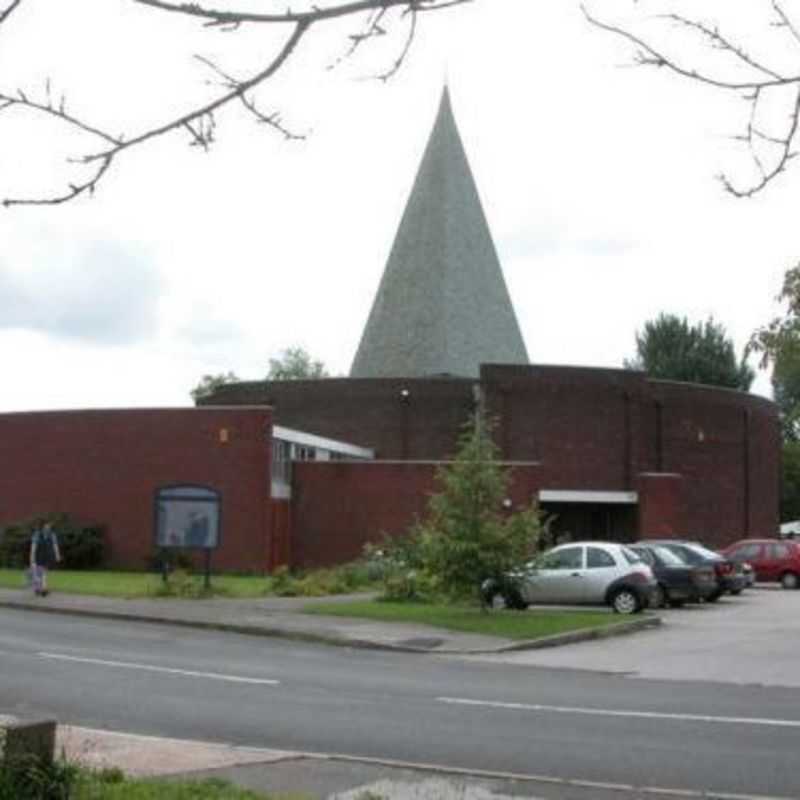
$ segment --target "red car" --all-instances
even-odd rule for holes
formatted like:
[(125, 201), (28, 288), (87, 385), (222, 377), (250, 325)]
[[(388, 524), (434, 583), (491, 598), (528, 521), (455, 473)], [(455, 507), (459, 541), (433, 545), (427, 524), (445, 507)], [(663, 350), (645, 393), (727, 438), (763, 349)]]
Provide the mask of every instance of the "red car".
[(737, 542), (721, 551), (727, 558), (738, 563), (746, 562), (752, 565), (757, 581), (780, 582), (785, 589), (797, 589), (800, 585), (800, 543), (792, 541), (785, 541), (774, 539), (745, 539)]

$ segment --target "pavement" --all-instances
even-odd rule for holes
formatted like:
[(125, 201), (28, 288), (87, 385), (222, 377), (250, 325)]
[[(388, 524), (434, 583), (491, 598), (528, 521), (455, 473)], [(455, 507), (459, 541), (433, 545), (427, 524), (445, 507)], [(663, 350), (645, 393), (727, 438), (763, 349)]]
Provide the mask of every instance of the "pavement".
[[(466, 772), (446, 767), (352, 758), (343, 755), (234, 747), (224, 743), (170, 739), (59, 725), (57, 750), (88, 767), (116, 767), (133, 776), (196, 778), (219, 777), (251, 789), (309, 798), (376, 799), (498, 800), (524, 796), (533, 800), (662, 800), (675, 794), (657, 789), (618, 785), (612, 786), (538, 776)], [(6, 608), (229, 631), (247, 635), (272, 636), (344, 646), (385, 649), (418, 654), (510, 658), (517, 652), (553, 650), (559, 644), (573, 650), (580, 639), (597, 637), (596, 631), (523, 643), (493, 637), (447, 631), (423, 625), (404, 623), (383, 623), (340, 617), (318, 616), (301, 613), (309, 603), (350, 601), (354, 596), (322, 598), (282, 598), (190, 600), (170, 599), (121, 599), (59, 594), (37, 599), (27, 591), (1, 589), (0, 608)], [(660, 624), (660, 617), (650, 616), (625, 621), (620, 629), (631, 631)], [(685, 792), (683, 798), (704, 797), (702, 793)]]
[(660, 618), (652, 615), (623, 619), (612, 630), (588, 630), (522, 642), (491, 636), (450, 631), (414, 623), (391, 623), (302, 613), (305, 607), (321, 603), (334, 604), (365, 598), (372, 595), (343, 595), (319, 598), (271, 597), (248, 599), (215, 598), (206, 600), (169, 598), (127, 599), (56, 593), (41, 599), (24, 590), (0, 589), (0, 608), (10, 608), (102, 618), (220, 630), (249, 635), (270, 636), (342, 646), (390, 650), (401, 652), (476, 655), (544, 648), (620, 633), (627, 633), (660, 624)]

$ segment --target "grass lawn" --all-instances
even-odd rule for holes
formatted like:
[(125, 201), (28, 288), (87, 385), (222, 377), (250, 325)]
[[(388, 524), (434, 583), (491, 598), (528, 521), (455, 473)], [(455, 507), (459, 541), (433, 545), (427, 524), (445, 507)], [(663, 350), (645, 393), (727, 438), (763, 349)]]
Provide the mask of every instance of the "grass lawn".
[(200, 781), (117, 778), (110, 781), (104, 778), (102, 774), (83, 773), (77, 782), (73, 796), (75, 800), (288, 800), (302, 797), (298, 795), (279, 795), (258, 793), (250, 790), (239, 788), (228, 782), (216, 779), (211, 779)]
[(532, 639), (581, 629), (613, 626), (629, 619), (598, 610), (577, 611), (547, 610), (524, 611), (497, 610), (484, 613), (479, 607), (407, 602), (403, 603), (378, 601), (355, 601), (330, 605), (312, 605), (305, 608), (304, 613), (354, 617), (391, 622), (406, 622), (421, 623), (450, 630), (491, 635), (512, 639)]
[[(105, 571), (72, 571), (55, 569), (49, 573), (48, 582), (51, 589), (55, 592), (129, 598), (153, 597), (163, 582), (161, 578), (153, 573)], [(212, 588), (215, 594), (232, 597), (256, 597), (263, 596), (269, 592), (270, 579), (256, 576), (226, 576), (212, 576)], [(24, 588), (27, 584), (24, 570), (0, 569), (0, 588)], [(193, 580), (202, 585), (203, 576), (195, 576)]]

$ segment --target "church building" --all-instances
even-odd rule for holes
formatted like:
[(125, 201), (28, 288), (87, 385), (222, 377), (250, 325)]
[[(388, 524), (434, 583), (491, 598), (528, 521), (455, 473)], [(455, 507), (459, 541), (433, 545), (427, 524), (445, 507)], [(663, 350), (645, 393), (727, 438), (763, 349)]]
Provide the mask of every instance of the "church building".
[(531, 364), (446, 90), (348, 376), (313, 380), (242, 382), (224, 385), (195, 408), (64, 411), (0, 414), (0, 527), (43, 513), (62, 512), (106, 529), (110, 565), (143, 568), (161, 541), (164, 526), (180, 529), (181, 519), (203, 519), (215, 568), (258, 571), (339, 563), (358, 557), (365, 543), (403, 532), (424, 512), (438, 466), (451, 459), (464, 426), (479, 405), (496, 421), (494, 433), (503, 463), (512, 468), (511, 507), (536, 503), (553, 518), (554, 531), (577, 538), (631, 541), (644, 537), (691, 537), (717, 547), (747, 536), (773, 536), (777, 534), (780, 443), (776, 405), (762, 397), (722, 388), (659, 380), (633, 370)]

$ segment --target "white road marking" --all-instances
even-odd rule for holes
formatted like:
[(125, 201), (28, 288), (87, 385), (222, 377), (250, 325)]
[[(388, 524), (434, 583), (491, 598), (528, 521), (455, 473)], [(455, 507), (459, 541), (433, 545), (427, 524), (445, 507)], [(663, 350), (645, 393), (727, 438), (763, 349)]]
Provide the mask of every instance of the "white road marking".
[(261, 679), (215, 673), (187, 670), (135, 663), (88, 658), (78, 657), (54, 653), (40, 652), (36, 654), (43, 658), (79, 663), (92, 664), (111, 667), (133, 669), (193, 677), (198, 677), (229, 682), (259, 685), (277, 685), (280, 681), (272, 679)]
[(598, 716), (651, 719), (728, 724), (800, 728), (800, 720), (776, 719), (748, 717), (732, 717), (694, 714), (685, 714), (623, 710), (573, 707), (477, 700), (462, 698), (438, 697), (437, 700), (444, 703), (459, 705), (497, 708), (526, 711)]

